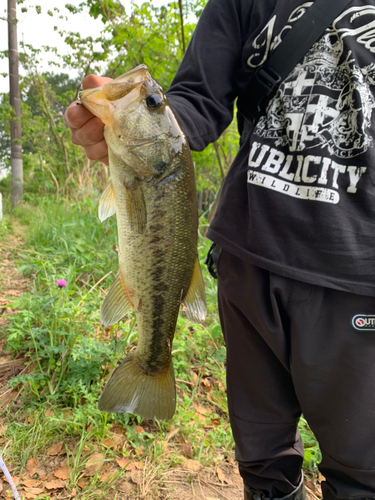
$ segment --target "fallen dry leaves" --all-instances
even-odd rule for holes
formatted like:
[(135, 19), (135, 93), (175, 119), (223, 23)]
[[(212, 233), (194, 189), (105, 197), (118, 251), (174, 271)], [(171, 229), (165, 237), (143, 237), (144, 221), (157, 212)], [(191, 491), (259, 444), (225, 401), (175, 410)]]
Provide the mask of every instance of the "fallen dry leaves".
[(131, 458), (127, 457), (123, 457), (125, 458), (117, 459), (116, 462), (121, 469), (125, 468), (131, 461)]
[(211, 392), (213, 391), (213, 387), (211, 383), (208, 378), (203, 378), (201, 381), (201, 385), (204, 391), (207, 392)]
[(212, 426), (216, 428), (220, 425), (221, 419), (219, 418), (212, 418), (211, 421)]
[(135, 484), (133, 484), (127, 481), (123, 481), (125, 482), (120, 483), (117, 487), (118, 490), (123, 493), (128, 493), (135, 488)]
[(39, 487), (41, 485), (41, 481), (39, 480), (32, 479), (28, 479), (21, 482), (21, 484), (25, 486), (30, 488), (35, 487)]
[(59, 455), (62, 450), (64, 444), (63, 442), (60, 442), (56, 443), (47, 450), (47, 454), (50, 456), (55, 456)]
[(190, 471), (196, 472), (200, 470), (201, 466), (200, 462), (196, 461), (197, 460), (187, 459), (183, 464), (183, 468)]
[(43, 483), (45, 488), (48, 490), (60, 489), (65, 487), (66, 485), (66, 481), (65, 481), (57, 479), (55, 480), (47, 481)]
[(26, 468), (30, 477), (33, 477), (36, 473), (42, 481), (46, 480), (48, 476), (45, 470), (41, 466), (40, 467), (36, 458), (31, 458), (27, 461)]
[(83, 489), (86, 485), (88, 482), (88, 480), (83, 478), (81, 479), (77, 482), (77, 484), (79, 487), (79, 488)]
[(66, 465), (63, 466), (53, 472), (53, 474), (56, 478), (64, 480), (67, 480), (68, 476), (68, 470)]
[(126, 469), (127, 471), (142, 470), (144, 466), (143, 465), (140, 461), (132, 461), (134, 462), (130, 462), (126, 467)]
[(130, 472), (130, 476), (132, 481), (136, 484), (141, 484), (142, 480), (142, 475), (141, 471), (137, 470), (134, 470)]
[(225, 484), (229, 485), (233, 483), (232, 482), (229, 478), (228, 479), (222, 470), (218, 467), (217, 466), (216, 473), (216, 474), (221, 484)]
[(212, 410), (209, 408), (205, 407), (201, 407), (194, 405), (195, 409), (197, 413), (203, 415), (203, 416), (207, 414), (212, 414)]
[(101, 469), (104, 464), (105, 457), (103, 453), (96, 453), (91, 456), (86, 463), (85, 466), (86, 471), (84, 475), (85, 477), (89, 477), (93, 476)]
[(107, 447), (110, 448), (117, 450), (115, 449), (120, 449), (124, 447), (126, 440), (126, 439), (125, 435), (123, 435), (116, 433), (111, 433), (110, 437), (103, 441), (102, 444)]
[(193, 455), (192, 443), (182, 443), (180, 446), (180, 453), (184, 456), (189, 459), (192, 459)]
[(168, 434), (165, 439), (165, 442), (168, 443), (170, 441), (179, 433), (180, 429), (181, 428), (174, 428), (176, 429), (172, 429)]
[(112, 433), (121, 435), (125, 436), (126, 432), (126, 431), (122, 425), (120, 424), (114, 424), (110, 429), (110, 430)]
[(31, 500), (35, 498), (39, 495), (44, 492), (44, 489), (42, 488), (29, 488), (25, 487), (24, 490), (24, 495), (27, 499)]
[(115, 471), (111, 471), (104, 474), (100, 477), (100, 482), (102, 483), (108, 480), (108, 482), (109, 482), (117, 476), (117, 472)]

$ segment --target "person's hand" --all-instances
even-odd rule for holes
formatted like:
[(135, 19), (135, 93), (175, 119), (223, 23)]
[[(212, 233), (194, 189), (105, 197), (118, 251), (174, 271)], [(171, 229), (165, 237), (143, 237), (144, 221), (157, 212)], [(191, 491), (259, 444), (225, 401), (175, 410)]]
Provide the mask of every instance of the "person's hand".
[[(104, 127), (103, 122), (89, 111), (78, 101), (74, 101), (66, 110), (64, 116), (64, 121), (71, 131), (71, 139), (74, 144), (82, 146), (88, 159), (100, 161), (108, 165), (108, 148), (103, 135)], [(93, 75), (89, 75), (84, 78), (82, 83), (83, 89), (99, 87), (112, 80), (110, 78)]]

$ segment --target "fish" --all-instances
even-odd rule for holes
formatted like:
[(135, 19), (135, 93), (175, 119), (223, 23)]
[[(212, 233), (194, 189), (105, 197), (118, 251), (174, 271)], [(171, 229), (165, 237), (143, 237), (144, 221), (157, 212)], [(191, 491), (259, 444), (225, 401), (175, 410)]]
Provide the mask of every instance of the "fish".
[(203, 280), (197, 252), (198, 214), (194, 167), (188, 142), (162, 88), (151, 76), (147, 66), (140, 65), (101, 87), (83, 90), (80, 94), (81, 103), (104, 122), (104, 136), (108, 146), (110, 181), (99, 201), (99, 219), (103, 221), (115, 214), (117, 218), (119, 271), (105, 298), (100, 311), (100, 322), (107, 327), (124, 319), (131, 309), (135, 311), (138, 336), (137, 347), (113, 372), (99, 400), (98, 407), (103, 412), (136, 414), (146, 419), (170, 420), (174, 414), (176, 406), (176, 392), (172, 356), (172, 345), (179, 312), (181, 307), (189, 320), (200, 323), (205, 320), (207, 309)]

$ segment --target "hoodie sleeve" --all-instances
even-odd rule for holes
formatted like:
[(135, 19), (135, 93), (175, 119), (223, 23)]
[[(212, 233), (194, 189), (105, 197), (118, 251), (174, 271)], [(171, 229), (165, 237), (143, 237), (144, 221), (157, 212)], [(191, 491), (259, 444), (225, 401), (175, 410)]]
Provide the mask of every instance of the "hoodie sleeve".
[(201, 151), (210, 143), (216, 140), (232, 121), (233, 115), (233, 106), (237, 93), (235, 83), (235, 74), (241, 65), (242, 42), (240, 12), (240, 0), (209, 0), (200, 18), (182, 62), (167, 93), (168, 100), (180, 123), (187, 137), (192, 150)]

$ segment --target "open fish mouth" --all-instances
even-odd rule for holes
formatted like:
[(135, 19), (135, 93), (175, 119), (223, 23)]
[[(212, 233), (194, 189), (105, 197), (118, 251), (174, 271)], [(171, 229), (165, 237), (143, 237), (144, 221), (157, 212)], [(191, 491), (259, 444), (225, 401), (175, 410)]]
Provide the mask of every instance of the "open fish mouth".
[(78, 96), (80, 100), (86, 99), (90, 96), (96, 94), (98, 98), (104, 98), (110, 101), (115, 101), (124, 97), (128, 94), (135, 88), (141, 86), (146, 80), (151, 78), (149, 71), (145, 65), (139, 65), (138, 67), (127, 73), (103, 85), (103, 86), (91, 89), (86, 89), (79, 92)]
[(145, 65), (141, 65), (133, 70), (100, 87), (88, 89), (80, 91), (78, 96), (80, 100), (94, 115), (99, 117), (107, 125), (111, 126), (113, 123), (113, 116), (114, 112), (128, 108), (137, 103), (141, 103), (144, 98), (144, 94), (153, 91), (160, 92), (161, 88), (151, 77), (150, 73)]
[[(130, 107), (134, 103), (141, 103), (141, 87), (143, 83), (144, 82), (133, 84), (125, 90), (122, 88), (121, 92), (117, 88), (117, 100), (111, 100), (107, 98), (108, 93), (104, 86), (92, 89), (86, 89), (80, 93), (80, 99), (83, 105), (96, 116), (98, 116), (106, 125), (111, 126), (113, 123), (113, 116), (116, 111)], [(111, 91), (110, 92), (113, 98), (115, 92)]]

